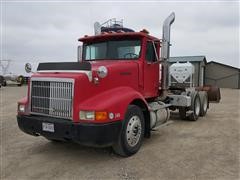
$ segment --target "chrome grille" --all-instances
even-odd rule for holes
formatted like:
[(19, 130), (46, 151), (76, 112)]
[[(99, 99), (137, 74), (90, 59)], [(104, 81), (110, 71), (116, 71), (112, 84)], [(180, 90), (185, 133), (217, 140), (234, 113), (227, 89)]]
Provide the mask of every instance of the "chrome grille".
[(72, 118), (73, 88), (73, 80), (71, 79), (61, 79), (55, 78), (51, 79), (41, 78), (36, 78), (31, 80), (31, 112), (34, 114), (39, 114), (51, 116), (55, 117), (59, 117), (71, 119)]

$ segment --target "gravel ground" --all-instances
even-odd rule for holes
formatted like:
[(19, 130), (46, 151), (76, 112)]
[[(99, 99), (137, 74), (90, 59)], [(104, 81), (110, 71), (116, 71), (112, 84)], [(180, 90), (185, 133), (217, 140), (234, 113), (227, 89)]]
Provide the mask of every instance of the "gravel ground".
[(99, 149), (86, 147), (71, 143), (52, 143), (42, 137), (34, 137), (26, 134), (19, 130), (16, 119), (17, 100), (26, 95), (27, 87), (5, 87), (0, 89), (1, 99), (0, 111), (1, 115), (1, 179), (97, 179), (169, 179), (174, 180), (179, 179), (183, 180), (190, 179), (222, 179), (227, 180), (240, 179), (240, 160), (239, 156), (240, 148), (240, 120), (239, 115), (240, 103), (240, 90), (221, 89), (222, 101), (218, 104), (210, 104), (210, 108), (207, 115), (196, 122), (183, 121), (172, 117), (173, 123), (153, 133), (151, 139), (145, 139), (143, 145), (137, 154), (128, 158), (122, 158), (113, 154), (110, 148)]

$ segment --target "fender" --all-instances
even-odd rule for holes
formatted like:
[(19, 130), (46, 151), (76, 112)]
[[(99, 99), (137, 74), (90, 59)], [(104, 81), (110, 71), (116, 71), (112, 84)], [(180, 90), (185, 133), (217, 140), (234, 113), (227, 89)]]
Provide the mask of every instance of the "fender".
[(79, 107), (78, 112), (81, 110), (87, 110), (92, 111), (90, 110), (99, 111), (107, 111), (109, 114), (110, 112), (114, 114), (114, 119), (112, 120), (107, 120), (107, 122), (115, 121), (119, 120), (123, 120), (128, 106), (130, 103), (137, 99), (139, 99), (143, 101), (148, 108), (147, 103), (143, 96), (138, 92), (132, 88), (128, 87), (118, 87), (113, 89), (105, 91), (102, 93), (96, 95), (79, 104)]

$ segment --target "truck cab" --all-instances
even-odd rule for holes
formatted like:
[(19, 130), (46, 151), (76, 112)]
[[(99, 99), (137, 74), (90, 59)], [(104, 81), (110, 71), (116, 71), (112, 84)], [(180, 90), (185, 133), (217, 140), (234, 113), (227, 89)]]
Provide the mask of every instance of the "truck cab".
[(83, 44), (82, 62), (90, 62), (92, 66), (93, 71), (98, 72), (98, 67), (105, 67), (108, 75), (103, 78), (98, 79), (102, 81), (99, 85), (104, 88), (112, 88), (121, 86), (125, 86), (130, 87), (140, 93), (145, 99), (150, 98), (157, 97), (159, 92), (159, 82), (162, 82), (159, 78), (159, 62), (158, 60), (160, 48), (160, 40), (149, 35), (145, 32), (132, 32), (128, 33), (124, 32), (114, 32), (93, 36), (87, 36), (78, 40), (84, 43)]

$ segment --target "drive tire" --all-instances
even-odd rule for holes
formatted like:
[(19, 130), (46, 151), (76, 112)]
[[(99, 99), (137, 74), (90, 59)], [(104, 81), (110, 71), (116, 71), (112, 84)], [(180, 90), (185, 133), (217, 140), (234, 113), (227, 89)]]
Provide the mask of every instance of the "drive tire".
[(201, 103), (200, 110), (200, 116), (205, 116), (207, 114), (208, 106), (209, 106), (208, 97), (207, 93), (204, 91), (199, 91), (200, 103)]
[(141, 147), (144, 135), (145, 127), (144, 116), (142, 111), (138, 106), (134, 105), (129, 105), (126, 113), (121, 132), (119, 136), (118, 142), (114, 145), (113, 146), (113, 151), (117, 154), (121, 156), (126, 157), (130, 156), (136, 153), (140, 148)]
[(193, 91), (195, 92), (192, 92), (191, 97), (192, 99), (191, 104), (191, 108), (189, 108), (193, 111), (189, 116), (189, 120), (193, 121), (197, 121), (199, 117), (200, 113), (201, 105), (199, 94), (197, 91)]

